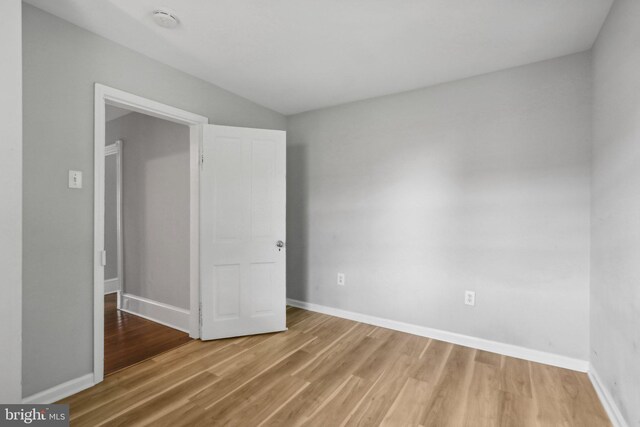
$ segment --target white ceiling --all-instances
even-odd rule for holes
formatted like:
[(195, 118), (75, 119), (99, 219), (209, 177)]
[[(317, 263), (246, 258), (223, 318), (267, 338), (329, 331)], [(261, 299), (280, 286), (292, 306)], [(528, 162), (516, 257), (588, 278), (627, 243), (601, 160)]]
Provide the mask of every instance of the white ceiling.
[[(351, 101), (423, 87), (586, 50), (592, 46), (613, 0), (239, 0), (27, 0), (27, 2), (116, 42), (280, 112), (290, 114)], [(161, 5), (173, 9), (181, 20), (176, 29), (163, 29), (152, 21), (151, 12)]]

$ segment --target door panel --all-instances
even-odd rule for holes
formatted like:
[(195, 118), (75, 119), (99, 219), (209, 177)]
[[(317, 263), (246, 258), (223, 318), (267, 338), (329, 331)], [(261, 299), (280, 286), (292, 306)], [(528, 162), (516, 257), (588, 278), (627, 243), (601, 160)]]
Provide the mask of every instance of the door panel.
[(215, 313), (214, 320), (221, 320), (238, 319), (240, 316), (240, 278), (240, 265), (224, 265), (214, 267), (215, 271), (215, 276), (214, 283), (216, 284), (214, 298)]
[(251, 183), (252, 193), (252, 238), (257, 239), (265, 238), (268, 239), (274, 234), (274, 211), (278, 207), (273, 205), (276, 200), (273, 196), (272, 191), (276, 184), (275, 168), (276, 164), (275, 160), (276, 148), (273, 141), (253, 141), (252, 144), (253, 153), (252, 158), (252, 179)]
[(201, 215), (200, 221), (202, 322), (201, 339), (212, 339), (286, 330), (285, 247), (277, 247), (277, 241), (285, 241), (286, 134), (282, 131), (204, 125), (202, 145), (203, 156), (200, 197)]
[[(225, 167), (214, 167), (212, 172), (214, 176), (214, 203), (225, 207), (216, 211), (215, 237), (217, 241), (231, 240), (241, 241), (243, 232), (243, 225), (242, 216), (237, 214), (243, 210), (243, 199), (237, 196), (242, 193), (244, 184), (241, 172), (243, 164), (243, 147), (242, 140), (238, 138), (218, 138), (216, 142), (215, 153), (216, 158), (224, 158)], [(216, 162), (215, 158), (210, 161)]]
[(274, 286), (273, 279), (273, 271), (274, 267), (273, 263), (256, 263), (251, 266), (251, 280), (250, 284), (251, 292), (251, 317), (271, 315), (278, 310), (280, 303), (278, 296), (270, 291)]

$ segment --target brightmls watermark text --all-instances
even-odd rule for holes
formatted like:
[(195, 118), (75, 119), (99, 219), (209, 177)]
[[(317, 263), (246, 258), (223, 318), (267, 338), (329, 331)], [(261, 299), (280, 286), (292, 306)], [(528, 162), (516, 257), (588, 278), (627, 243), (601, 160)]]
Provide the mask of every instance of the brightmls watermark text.
[(34, 404), (0, 404), (0, 427), (9, 426), (51, 426), (56, 427), (69, 426), (69, 405), (53, 404), (46, 405)]

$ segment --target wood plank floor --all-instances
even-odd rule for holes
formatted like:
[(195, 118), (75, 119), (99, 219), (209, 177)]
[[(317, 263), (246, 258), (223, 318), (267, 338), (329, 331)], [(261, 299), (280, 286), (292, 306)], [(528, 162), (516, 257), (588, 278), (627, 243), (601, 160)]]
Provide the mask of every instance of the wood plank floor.
[(105, 295), (104, 308), (104, 368), (105, 376), (180, 346), (190, 341), (188, 334), (122, 311), (117, 310), (116, 293)]
[(109, 376), (103, 383), (61, 401), (70, 405), (72, 425), (83, 426), (111, 425), (196, 426), (200, 425), (269, 426), (339, 426), (346, 425), (378, 426), (610, 426), (609, 422), (592, 386), (585, 374), (516, 359), (289, 307), (287, 319), (288, 332), (206, 342), (194, 341), (130, 368)]

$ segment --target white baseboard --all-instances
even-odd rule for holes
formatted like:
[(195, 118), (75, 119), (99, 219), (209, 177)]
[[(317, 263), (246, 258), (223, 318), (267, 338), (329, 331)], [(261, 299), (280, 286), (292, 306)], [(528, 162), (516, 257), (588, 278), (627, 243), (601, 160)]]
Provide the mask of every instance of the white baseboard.
[(590, 365), (588, 375), (601, 402), (606, 411), (609, 416), (610, 420), (614, 427), (628, 427), (628, 426), (613, 398), (607, 388), (605, 387), (593, 365)]
[(77, 393), (94, 385), (94, 377), (93, 373), (90, 373), (58, 385), (43, 391), (21, 399), (24, 404), (50, 404)]
[(120, 283), (119, 278), (115, 278), (111, 279), (108, 279), (104, 281), (104, 291), (105, 295), (108, 294), (116, 292), (120, 290)]
[(447, 342), (517, 358), (582, 372), (587, 372), (589, 368), (589, 363), (583, 360), (513, 345), (441, 330), (402, 322), (330, 307), (291, 299), (287, 299), (288, 305), (308, 310), (390, 329)]
[(185, 332), (189, 333), (190, 319), (190, 311), (188, 310), (173, 306), (123, 292), (120, 310), (136, 315), (166, 326)]

